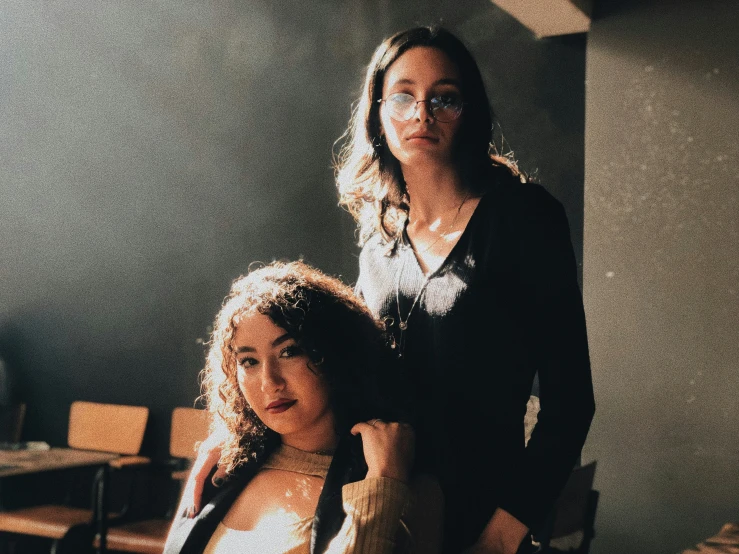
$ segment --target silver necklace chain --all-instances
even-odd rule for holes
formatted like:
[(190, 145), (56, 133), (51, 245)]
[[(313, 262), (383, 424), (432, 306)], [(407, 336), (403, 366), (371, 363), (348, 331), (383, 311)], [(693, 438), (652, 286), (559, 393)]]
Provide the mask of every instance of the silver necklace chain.
[[(402, 264), (397, 273), (396, 282), (396, 303), (398, 314), (398, 326), (401, 332), (401, 345), (403, 342), (403, 333), (408, 329), (408, 322), (413, 312), (428, 284), (432, 276), (439, 268), (433, 271), (429, 271), (422, 284), (413, 301), (406, 317), (403, 319), (400, 306), (399, 292), (401, 276), (405, 268), (406, 259), (404, 258)], [(416, 251), (418, 255), (428, 252), (445, 234), (449, 234), (453, 228), (465, 203), (469, 197), (469, 190), (456, 210), (455, 215), (445, 233), (440, 233), (438, 237), (428, 246), (420, 251)]]

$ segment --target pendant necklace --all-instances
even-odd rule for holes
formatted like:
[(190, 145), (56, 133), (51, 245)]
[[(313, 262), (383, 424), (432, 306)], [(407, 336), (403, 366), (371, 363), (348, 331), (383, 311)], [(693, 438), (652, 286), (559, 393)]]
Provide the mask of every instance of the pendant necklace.
[[(403, 258), (403, 262), (397, 273), (396, 280), (396, 303), (398, 315), (398, 327), (400, 331), (398, 357), (403, 357), (405, 342), (405, 332), (408, 327), (408, 322), (412, 314), (422, 295), (430, 281), (431, 277), (440, 269), (441, 265), (433, 271), (429, 271), (417, 293), (414, 298), (410, 308), (404, 320), (401, 312), (399, 291), (401, 276), (405, 268), (406, 258)], [(449, 234), (453, 228), (464, 205), (469, 197), (469, 193), (467, 193), (457, 209), (453, 219), (445, 233), (440, 233), (436, 240), (423, 250), (419, 252), (419, 254), (427, 252), (445, 235)]]
[(429, 282), (433, 272), (429, 272), (426, 276), (412, 303), (407, 315), (404, 320), (401, 313), (399, 294), (400, 280), (407, 260), (404, 258), (401, 268), (397, 271), (396, 286), (396, 303), (398, 314), (398, 327), (400, 331), (400, 334), (398, 342), (398, 357), (402, 359), (405, 345), (405, 332), (408, 327), (408, 322), (413, 311), (421, 296), (425, 290)]

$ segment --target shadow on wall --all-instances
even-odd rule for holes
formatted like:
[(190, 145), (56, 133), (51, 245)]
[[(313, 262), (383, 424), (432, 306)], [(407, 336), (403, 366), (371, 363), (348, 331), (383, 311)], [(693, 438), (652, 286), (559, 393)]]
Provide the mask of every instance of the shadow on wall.
[(0, 323), (0, 405), (7, 406), (15, 402), (24, 401), (24, 399), (18, 390), (18, 384), (19, 376), (23, 371), (22, 367), (24, 344), (20, 333), (9, 321)]
[[(158, 337), (162, 336), (162, 329), (143, 329), (139, 337), (124, 334), (112, 316), (110, 326), (101, 329), (78, 314), (51, 304), (42, 310), (12, 314), (22, 325), (7, 323), (0, 328), (0, 348), (9, 370), (9, 396), (12, 401), (21, 401), (28, 404), (23, 436), (29, 440), (45, 440), (53, 446), (66, 446), (67, 420), (59, 414), (67, 414), (72, 401), (79, 400), (147, 406), (153, 411), (144, 446), (148, 454), (166, 455), (167, 444), (156, 444), (159, 431), (164, 433), (169, 414), (162, 400), (185, 386), (190, 391), (187, 395), (191, 403), (198, 394), (197, 383), (198, 367), (183, 367), (183, 347), (175, 342), (164, 346), (146, 343), (146, 336), (156, 332)], [(187, 348), (202, 352), (203, 346), (194, 342)], [(74, 371), (63, 370), (72, 367)]]

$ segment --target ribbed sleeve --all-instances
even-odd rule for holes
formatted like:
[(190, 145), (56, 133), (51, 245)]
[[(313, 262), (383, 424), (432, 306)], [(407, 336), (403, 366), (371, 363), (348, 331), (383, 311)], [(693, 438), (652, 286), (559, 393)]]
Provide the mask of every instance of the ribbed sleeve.
[(410, 551), (411, 539), (406, 520), (413, 506), (413, 496), (409, 487), (405, 483), (389, 478), (367, 478), (363, 480), (345, 485), (342, 489), (343, 506), (347, 515), (341, 529), (329, 546), (326, 554), (396, 554)]

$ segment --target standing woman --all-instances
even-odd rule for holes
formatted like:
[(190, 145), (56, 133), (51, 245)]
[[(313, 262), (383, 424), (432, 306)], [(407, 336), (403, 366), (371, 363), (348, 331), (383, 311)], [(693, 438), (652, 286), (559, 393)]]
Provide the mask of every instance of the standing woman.
[[(561, 205), (539, 185), (529, 183), (507, 159), (491, 155), (492, 112), (479, 69), (467, 48), (454, 36), (443, 29), (422, 27), (395, 34), (380, 45), (370, 63), (361, 95), (336, 166), (341, 203), (357, 218), (362, 246), (358, 291), (395, 338), (395, 350), (416, 389), (417, 464), (438, 474), (445, 496), (445, 552), (513, 553), (530, 549), (528, 536), (547, 516), (580, 454), (594, 411), (594, 404), (583, 307), (566, 217)], [(541, 412), (527, 447), (524, 443), (524, 417), (533, 379), (539, 373)]]

